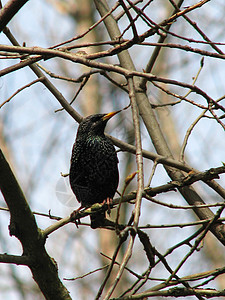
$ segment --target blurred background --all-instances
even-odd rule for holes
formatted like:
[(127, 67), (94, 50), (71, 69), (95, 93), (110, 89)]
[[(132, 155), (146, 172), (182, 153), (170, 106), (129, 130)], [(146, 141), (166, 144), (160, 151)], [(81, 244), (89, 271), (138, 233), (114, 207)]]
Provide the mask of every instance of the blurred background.
[[(71, 192), (67, 177), (60, 176), (69, 172), (70, 156), (78, 125), (65, 110), (57, 111), (61, 107), (55, 97), (39, 82), (21, 91), (0, 109), (0, 146), (11, 165), (33, 211), (63, 217), (69, 215), (79, 204)], [(117, 244), (116, 234), (103, 229), (91, 230), (87, 224), (90, 218), (84, 218), (78, 230), (74, 224), (69, 224), (50, 235), (46, 244), (47, 251), (58, 263), (60, 277), (70, 292), (73, 299), (94, 299), (104, 275), (104, 269), (83, 278), (68, 281), (64, 279), (76, 278), (107, 264), (111, 261), (101, 256), (101, 252), (111, 257)], [(50, 47), (84, 32), (100, 18), (91, 0), (39, 0), (28, 2), (7, 26), (21, 45), (31, 46)], [(191, 84), (199, 72), (196, 85), (215, 100), (221, 99), (220, 104), (224, 106), (225, 86), (225, 65), (224, 60), (206, 56), (202, 69), (201, 64), (202, 55), (178, 49), (165, 47), (161, 51), (152, 71), (156, 76), (169, 78)], [(204, 109), (184, 100), (174, 105), (167, 105), (180, 100), (166, 93), (150, 82), (148, 88), (149, 101), (153, 104), (162, 130), (175, 157), (179, 158), (182, 144), (187, 131), (202, 113)], [(207, 113), (205, 117), (200, 118), (190, 135), (185, 152), (185, 160), (194, 168), (203, 171), (212, 167), (218, 167), (225, 161), (224, 154), (225, 144), (224, 131), (221, 125)], [(98, 112), (108, 112), (120, 109), (129, 104), (129, 95), (98, 73), (92, 75), (74, 102), (73, 106), (83, 117)], [(34, 281), (28, 268), (20, 266), (0, 264), (0, 291), (2, 299), (44, 299)], [(85, 67), (58, 58), (40, 62), (41, 66), (52, 73), (64, 78), (56, 78), (46, 75), (69, 102), (73, 99), (81, 84), (73, 81), (89, 69)], [(225, 43), (224, 21), (225, 3), (221, 0), (214, 0), (187, 15), (214, 42)], [(179, 276), (202, 272), (224, 266), (225, 253), (221, 244), (209, 233), (201, 250), (194, 253), (179, 272)], [(171, 209), (143, 200), (140, 222), (141, 226), (194, 222), (196, 217), (191, 210)], [(162, 253), (196, 231), (195, 225), (190, 227), (153, 228), (145, 230), (148, 234), (153, 245)], [(204, 40), (184, 18), (179, 18), (171, 27), (166, 43), (185, 45), (204, 50), (214, 52), (210, 45), (198, 42)], [(36, 79), (35, 74), (27, 67), (0, 78), (0, 105), (19, 89)], [(106, 129), (107, 133), (131, 144), (135, 143), (131, 112), (129, 108), (110, 121)], [(20, 243), (8, 234), (9, 215), (8, 211), (0, 211), (0, 253), (21, 254)], [(171, 15), (173, 8), (170, 1), (156, 0), (149, 3), (145, 11), (146, 15), (158, 24)], [(138, 45), (128, 49), (138, 71), (144, 70), (156, 46)], [(136, 170), (135, 156), (125, 152), (118, 152), (120, 176), (119, 192), (121, 192), (126, 176)], [(128, 266), (140, 275), (147, 270), (148, 264), (146, 257), (141, 254), (143, 246), (137, 240)], [(75, 44), (88, 43), (109, 40), (106, 30), (102, 24), (81, 39), (77, 40)], [(223, 200), (204, 184), (196, 183), (195, 187), (206, 203), (220, 202)], [(170, 192), (156, 196), (158, 200), (179, 205), (188, 205), (178, 193)], [(173, 269), (189, 250), (189, 246), (182, 246), (166, 258)], [(151, 182), (151, 187), (167, 183), (170, 179), (161, 165), (158, 166)], [(133, 284), (135, 278), (126, 271), (116, 294), (117, 296)], [(160, 263), (149, 276), (153, 279), (166, 278), (170, 275)], [(143, 149), (155, 152), (147, 132), (141, 122)], [(129, 23), (126, 15), (121, 16), (121, 7), (112, 13), (118, 20), (122, 33)], [(159, 85), (173, 93), (183, 96), (189, 91), (179, 86)], [(144, 159), (145, 185), (148, 184), (153, 165), (152, 161)], [(124, 204), (121, 223), (127, 223), (134, 205)], [(55, 222), (47, 217), (36, 216), (38, 226), (43, 229)], [(207, 107), (205, 99), (192, 92), (187, 98), (200, 105)], [(74, 49), (91, 53), (107, 49), (107, 45)], [(211, 283), (209, 287), (224, 288), (225, 276), (221, 276)], [(0, 68), (3, 69), (20, 61), (6, 58), (0, 60)], [(139, 35), (148, 29), (146, 24), (140, 18), (135, 22)], [(118, 64), (117, 56), (101, 59), (108, 63)], [(0, 38), (0, 44), (12, 45), (2, 32)], [(159, 40), (155, 34), (145, 41), (153, 44)], [(136, 178), (129, 186), (128, 192), (137, 188)], [(114, 74), (110, 76), (118, 82), (124, 83), (123, 78)], [(183, 1), (182, 9), (198, 1)], [(125, 32), (124, 38), (132, 38), (132, 30)], [(221, 174), (219, 182), (224, 187), (225, 176)], [(4, 200), (0, 195), (0, 207), (6, 207)], [(141, 8), (147, 1), (141, 1), (137, 6)], [(110, 7), (115, 6), (115, 1), (108, 1)], [(157, 283), (157, 280), (151, 280), (149, 287)], [(225, 45), (218, 45), (221, 51), (225, 50)], [(118, 258), (122, 257), (125, 245)]]

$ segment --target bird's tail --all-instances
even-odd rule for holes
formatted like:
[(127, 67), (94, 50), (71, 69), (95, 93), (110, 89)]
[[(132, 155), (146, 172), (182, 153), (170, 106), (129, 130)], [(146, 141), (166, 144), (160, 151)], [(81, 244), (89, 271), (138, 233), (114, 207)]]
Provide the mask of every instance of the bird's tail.
[(90, 216), (91, 222), (91, 228), (94, 229), (95, 229), (104, 225), (105, 221), (105, 211), (101, 212), (95, 213)]

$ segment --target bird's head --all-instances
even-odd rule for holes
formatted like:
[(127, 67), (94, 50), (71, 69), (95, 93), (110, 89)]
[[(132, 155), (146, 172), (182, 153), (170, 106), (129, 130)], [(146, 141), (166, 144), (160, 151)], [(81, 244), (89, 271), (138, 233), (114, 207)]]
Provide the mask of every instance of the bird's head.
[(78, 135), (98, 135), (100, 136), (104, 134), (104, 130), (107, 123), (109, 119), (121, 111), (121, 110), (117, 111), (111, 112), (107, 114), (97, 114), (91, 115), (83, 119), (83, 120), (80, 124), (78, 130)]

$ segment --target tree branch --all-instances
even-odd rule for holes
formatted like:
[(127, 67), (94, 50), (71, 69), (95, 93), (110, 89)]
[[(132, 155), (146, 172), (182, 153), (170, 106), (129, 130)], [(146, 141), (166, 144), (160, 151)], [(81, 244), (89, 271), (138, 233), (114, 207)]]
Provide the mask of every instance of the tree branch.
[(34, 279), (37, 283), (46, 299), (71, 299), (67, 290), (60, 281), (56, 264), (47, 253), (44, 247), (44, 243), (45, 241), (41, 232), (38, 228), (34, 217), (22, 191), (14, 175), (1, 150), (0, 151), (0, 188), (2, 193), (9, 208), (11, 217), (9, 226), (10, 234), (16, 236), (21, 242), (23, 249), (23, 255), (28, 255), (31, 262), (29, 265), (31, 271)]
[(28, 266), (30, 265), (32, 261), (30, 257), (28, 256), (21, 256), (5, 254), (0, 254), (0, 263), (7, 263), (19, 265), (24, 265)]
[(5, 5), (0, 11), (0, 33), (4, 28), (15, 15), (22, 7), (24, 5), (29, 1), (27, 0), (9, 0)]

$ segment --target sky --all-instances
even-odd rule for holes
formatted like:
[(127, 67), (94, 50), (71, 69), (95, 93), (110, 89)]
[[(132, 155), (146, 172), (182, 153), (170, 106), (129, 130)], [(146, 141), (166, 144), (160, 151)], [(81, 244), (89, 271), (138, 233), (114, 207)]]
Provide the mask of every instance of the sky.
[[(78, 124), (64, 111), (55, 113), (60, 106), (54, 97), (40, 82), (24, 90), (0, 109), (0, 117), (6, 141), (12, 154), (11, 161), (18, 179), (24, 191), (33, 211), (47, 213), (50, 209), (52, 214), (63, 217), (70, 214), (72, 207), (76, 208), (79, 205), (72, 196), (67, 179), (62, 178), (60, 173), (67, 173), (69, 169), (71, 151)], [(48, 47), (73, 37), (76, 33), (76, 23), (61, 10), (56, 10), (50, 1), (37, 0), (28, 2), (10, 23), (9, 28), (21, 44), (25, 41), (27, 46), (35, 46)], [(215, 121), (204, 118), (200, 121), (191, 134), (186, 153), (190, 165), (202, 171), (209, 168), (219, 166), (225, 161), (224, 156), (225, 143), (224, 130)], [(68, 252), (62, 253), (68, 242), (71, 250), (82, 251), (84, 256), (88, 252), (87, 248), (92, 247), (97, 251), (96, 243), (97, 239), (95, 233), (82, 229), (78, 233), (71, 224), (61, 231), (53, 234), (47, 244), (48, 252), (64, 265), (60, 270), (60, 275), (67, 277), (72, 276), (73, 272), (65, 262)], [(206, 57), (196, 84), (210, 95), (215, 100), (225, 94), (224, 80), (225, 70), (223, 60)], [(199, 69), (201, 57), (190, 53), (183, 53), (179, 50), (168, 51), (166, 65), (170, 70), (170, 77), (191, 84)], [(21, 87), (36, 79), (31, 70), (26, 68), (0, 78), (0, 98), (1, 102)], [(196, 12), (192, 17), (200, 22), (203, 29), (208, 31), (209, 25), (211, 28), (209, 34), (212, 39), (225, 43), (224, 26), (217, 28), (212, 22), (217, 15), (217, 22), (223, 22), (222, 9), (217, 9), (212, 3), (208, 5), (199, 16)], [(188, 128), (202, 111), (187, 103), (175, 106), (169, 113), (175, 121), (178, 136), (181, 144)], [(155, 224), (193, 220), (193, 216), (185, 211), (169, 210), (153, 204), (151, 208), (153, 212), (151, 222)], [(55, 73), (60, 74), (64, 68), (72, 76), (76, 77), (79, 72), (79, 68), (71, 63), (50, 60), (40, 63)], [(179, 241), (184, 232), (187, 237), (191, 233), (187, 227), (186, 231), (177, 229), (176, 235), (168, 230), (169, 239), (164, 245), (158, 237), (159, 233), (151, 230), (154, 241), (158, 247), (164, 250)], [(139, 71), (144, 68), (149, 52), (147, 47), (142, 51), (139, 46), (129, 50)], [(70, 102), (78, 85), (54, 79), (50, 79)], [(153, 180), (153, 187), (170, 181), (160, 165), (156, 171), (156, 175)], [(203, 185), (197, 185), (200, 192), (208, 201), (221, 201)], [(129, 100), (127, 95), (114, 93), (112, 101), (126, 106)], [(21, 250), (19, 244), (15, 239), (11, 239), (7, 246), (8, 250), (0, 249), (4, 252), (14, 250), (19, 254)], [(73, 242), (72, 238), (85, 232), (91, 240), (83, 245), (78, 242)], [(161, 99), (157, 90), (150, 86), (148, 91), (150, 100), (158, 103)], [(142, 133), (143, 148), (154, 151), (147, 134), (144, 129)], [(171, 192), (166, 199), (169, 203), (174, 200), (176, 204), (186, 204), (181, 198)], [(107, 132), (123, 139), (123, 131), (119, 131), (113, 125), (107, 127)], [(48, 218), (37, 217), (38, 225), (43, 229), (51, 223)], [(3, 235), (7, 235), (7, 229), (4, 224), (8, 222), (8, 215), (2, 211), (2, 219)], [(146, 213), (148, 206), (145, 201), (143, 205), (143, 216), (141, 220), (145, 225), (149, 217)], [(15, 60), (6, 60), (0, 59), (0, 69), (15, 63)], [(206, 105), (205, 100), (192, 93), (189, 98), (201, 104)], [(146, 176), (145, 181), (147, 182), (153, 162), (146, 162), (145, 166)], [(110, 89), (103, 85), (100, 88), (103, 93), (103, 100), (110, 96)], [(120, 165), (120, 174), (124, 169), (123, 163), (124, 153), (119, 153)], [(186, 36), (196, 37), (188, 26), (183, 32)], [(0, 39), (0, 44), (10, 44), (2, 33)], [(78, 98), (74, 106), (79, 112), (82, 98)], [(198, 260), (198, 256), (193, 256), (192, 263), (186, 268), (192, 268)], [(67, 283), (74, 295), (78, 292), (72, 283)], [(177, 260), (173, 261), (174, 257), (170, 258), (174, 266), (183, 254), (182, 252), (177, 255)], [(29, 273), (22, 268), (15, 272), (21, 272), (29, 278)], [(53, 247), (59, 238), (61, 239), (60, 247)], [(206, 269), (210, 263), (202, 259), (202, 263)], [(221, 175), (220, 183), (224, 186), (225, 176)], [(223, 2), (218, 1), (218, 7), (225, 9)], [(111, 109), (113, 104), (107, 102), (106, 107)], [(12, 299), (12, 294), (8, 293), (6, 299)], [(71, 259), (76, 266), (76, 259), (74, 255)], [(204, 19), (205, 13), (211, 23)], [(165, 200), (164, 194), (158, 199)], [(2, 198), (0, 205), (5, 206)], [(130, 123), (130, 116), (125, 122)]]

